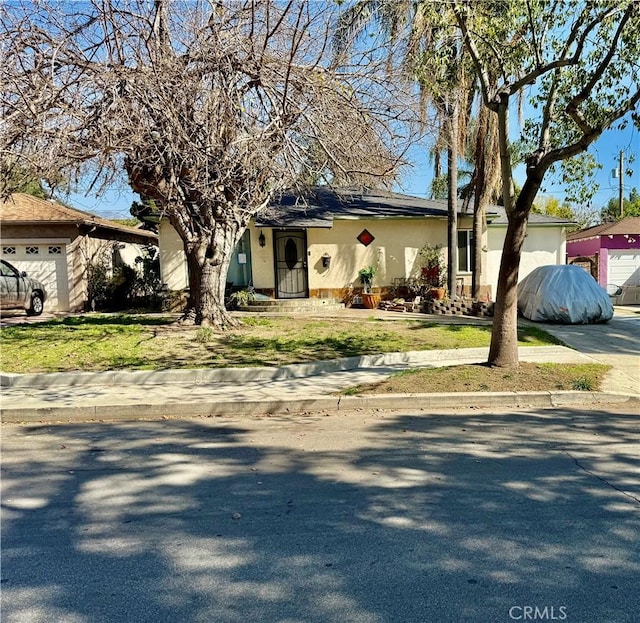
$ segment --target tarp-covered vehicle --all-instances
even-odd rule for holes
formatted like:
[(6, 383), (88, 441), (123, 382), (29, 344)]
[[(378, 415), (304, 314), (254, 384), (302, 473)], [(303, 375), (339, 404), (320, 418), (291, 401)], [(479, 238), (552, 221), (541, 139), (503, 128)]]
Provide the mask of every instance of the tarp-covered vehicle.
[(569, 324), (601, 323), (609, 321), (613, 316), (614, 310), (609, 296), (590, 274), (580, 267), (572, 265), (554, 265), (537, 267), (518, 284), (518, 309), (523, 316), (533, 321), (550, 322)]

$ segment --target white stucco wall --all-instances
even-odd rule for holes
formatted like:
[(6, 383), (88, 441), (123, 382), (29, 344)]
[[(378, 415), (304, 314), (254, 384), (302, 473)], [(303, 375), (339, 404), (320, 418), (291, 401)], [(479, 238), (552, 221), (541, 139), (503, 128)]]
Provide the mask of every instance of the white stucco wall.
[(169, 290), (181, 290), (188, 287), (188, 276), (186, 258), (182, 241), (174, 228), (166, 221), (161, 221), (159, 228), (159, 251), (160, 257), (161, 279), (162, 284), (166, 284)]
[[(441, 244), (446, 247), (446, 219), (426, 218), (422, 220), (412, 219), (371, 219), (335, 220), (332, 228), (316, 228), (307, 230), (307, 264), (310, 290), (352, 287), (360, 287), (358, 271), (369, 265), (376, 266), (377, 272), (373, 286), (391, 285), (394, 279), (417, 276), (416, 258), (420, 248), (427, 244)], [(254, 286), (259, 289), (269, 289), (275, 286), (272, 230), (251, 228), (251, 238)], [(367, 247), (358, 242), (357, 237), (366, 228), (376, 239)], [(330, 267), (326, 270), (321, 263), (325, 253), (331, 257)], [(265, 235), (265, 247), (259, 246), (260, 231)], [(445, 258), (446, 250), (442, 250)]]
[[(257, 228), (251, 223), (248, 228), (250, 232), (251, 255), (253, 284), (255, 288), (262, 289), (274, 288), (275, 284), (273, 247), (273, 238), (271, 229), (265, 229)], [(261, 232), (264, 236), (264, 246), (260, 246), (259, 239)]]
[[(416, 276), (417, 267), (415, 261), (419, 249), (426, 244), (441, 244), (446, 251), (446, 219), (427, 218), (423, 219), (399, 219), (335, 220), (332, 228), (307, 230), (309, 290), (359, 287), (358, 270), (371, 264), (378, 269), (374, 286), (392, 285), (394, 278)], [(564, 264), (566, 256), (565, 228), (558, 226), (535, 227), (530, 225), (524, 246), (520, 272), (521, 279), (539, 265)], [(173, 228), (166, 222), (162, 222), (159, 229), (161, 268), (162, 281), (172, 290), (187, 288), (187, 268), (181, 240)], [(250, 234), (253, 285), (258, 289), (271, 289), (275, 287), (272, 230), (256, 228), (253, 224), (249, 226)], [(497, 285), (498, 273), (506, 226), (490, 225), (483, 241), (483, 270), (482, 285), (490, 285), (494, 298)], [(376, 238), (367, 248), (355, 239), (365, 228)], [(460, 220), (459, 229), (471, 229), (471, 217)], [(329, 269), (322, 267), (322, 257), (326, 253), (332, 258)], [(260, 232), (265, 236), (265, 246), (259, 246)], [(465, 274), (465, 284), (470, 283), (470, 275)]]
[[(523, 248), (519, 273), (519, 280), (521, 280), (539, 266), (566, 264), (566, 228), (561, 226), (537, 226), (529, 224)], [(500, 264), (506, 231), (506, 225), (488, 225), (488, 242), (486, 282), (490, 285), (494, 299), (497, 286)]]
[[(369, 220), (335, 220), (332, 229), (316, 229), (308, 231), (309, 259), (309, 288), (313, 289), (360, 286), (358, 274), (359, 270), (370, 265), (374, 266), (377, 271), (374, 281), (374, 286), (391, 285), (394, 279), (417, 276), (418, 268), (415, 263), (418, 252), (425, 244), (441, 244), (446, 238), (446, 219), (397, 219), (391, 220), (371, 219)], [(367, 247), (358, 242), (357, 237), (366, 228), (376, 239)], [(332, 258), (330, 268), (325, 270), (322, 266), (322, 256), (326, 253)]]

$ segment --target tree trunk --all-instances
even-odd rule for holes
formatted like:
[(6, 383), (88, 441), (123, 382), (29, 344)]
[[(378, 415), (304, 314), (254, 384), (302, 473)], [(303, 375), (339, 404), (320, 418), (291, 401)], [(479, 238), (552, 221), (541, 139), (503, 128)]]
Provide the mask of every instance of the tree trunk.
[(448, 265), (447, 276), (449, 296), (452, 300), (456, 298), (458, 260), (457, 225), (457, 201), (458, 169), (458, 111), (457, 95), (454, 94), (455, 100), (454, 104), (449, 110), (449, 127), (448, 170), (449, 177), (448, 202)]
[(474, 202), (473, 227), (473, 238), (471, 263), (472, 273), (472, 298), (479, 301), (481, 292), (482, 260), (482, 238), (484, 229), (485, 215), (485, 209), (480, 197), (475, 197)]
[(519, 362), (518, 355), (517, 322), (518, 307), (517, 289), (522, 248), (526, 237), (528, 217), (536, 195), (540, 187), (545, 172), (541, 167), (535, 166), (527, 170), (527, 178), (513, 209), (508, 214), (508, 225), (502, 255), (497, 288), (493, 327), (488, 362), (489, 366), (506, 367), (517, 366)]
[(185, 244), (189, 281), (189, 305), (181, 319), (181, 323), (209, 326), (222, 330), (237, 326), (238, 322), (226, 311), (225, 300), (226, 278), (235, 247), (245, 229), (232, 221), (216, 224), (211, 235), (194, 236)]
[(500, 161), (493, 156), (498, 150), (498, 135), (497, 117), (494, 112), (483, 106), (479, 113), (475, 139), (474, 159), (475, 163), (473, 178), (474, 198), (472, 255), (471, 261), (472, 271), (472, 296), (473, 300), (479, 300), (481, 295), (482, 261), (482, 237), (486, 229), (486, 207), (495, 193), (495, 186), (499, 179)]
[(497, 287), (493, 324), (488, 362), (489, 366), (506, 367), (517, 366), (519, 362), (517, 332), (517, 286), (522, 245), (525, 237), (528, 213), (518, 212), (513, 200), (513, 183), (509, 147), (508, 130), (509, 126), (508, 95), (502, 94), (496, 111), (498, 117), (500, 159), (502, 175), (503, 201), (508, 220), (508, 225), (503, 247)]
[(526, 233), (527, 223), (526, 215), (520, 214), (513, 214), (509, 219), (502, 255), (497, 288), (492, 335), (488, 362), (490, 366), (504, 367), (517, 366), (519, 361), (518, 356), (517, 323), (517, 286), (521, 253)]

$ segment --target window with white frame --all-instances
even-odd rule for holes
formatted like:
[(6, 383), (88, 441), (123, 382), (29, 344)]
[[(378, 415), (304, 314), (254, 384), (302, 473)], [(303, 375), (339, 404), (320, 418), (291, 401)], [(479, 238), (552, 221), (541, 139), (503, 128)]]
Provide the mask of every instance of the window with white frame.
[(62, 251), (62, 247), (59, 245), (53, 245), (48, 247), (48, 251), (49, 255), (61, 255)]
[(2, 249), (2, 254), (5, 255), (15, 255), (16, 253), (16, 247), (14, 246), (3, 246)]
[(467, 273), (472, 271), (472, 254), (473, 234), (472, 230), (458, 230), (457, 234), (458, 238), (458, 271), (462, 273)]
[(26, 246), (25, 251), (26, 255), (39, 255), (39, 247), (37, 246)]

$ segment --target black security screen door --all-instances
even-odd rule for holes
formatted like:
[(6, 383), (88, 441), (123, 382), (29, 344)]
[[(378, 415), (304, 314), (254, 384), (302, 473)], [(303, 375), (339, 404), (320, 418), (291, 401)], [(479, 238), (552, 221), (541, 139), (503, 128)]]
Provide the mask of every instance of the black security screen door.
[(305, 230), (275, 230), (274, 234), (276, 287), (276, 298), (308, 298), (308, 281), (306, 255), (307, 251)]

